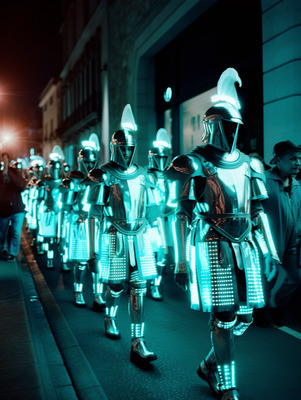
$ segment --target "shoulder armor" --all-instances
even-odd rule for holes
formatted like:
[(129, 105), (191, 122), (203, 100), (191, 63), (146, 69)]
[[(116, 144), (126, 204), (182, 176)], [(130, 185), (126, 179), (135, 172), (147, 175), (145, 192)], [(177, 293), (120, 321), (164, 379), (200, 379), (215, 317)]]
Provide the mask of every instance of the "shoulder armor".
[(71, 188), (72, 184), (72, 182), (70, 178), (64, 178), (61, 183), (61, 187), (62, 186), (67, 189)]
[(38, 180), (34, 182), (36, 183), (34, 183), (37, 187), (41, 187), (45, 185), (43, 180), (41, 179)]
[(194, 174), (198, 171), (201, 172), (201, 164), (199, 160), (195, 157), (192, 155), (181, 155), (176, 157), (172, 160), (172, 161), (166, 173), (166, 175), (171, 178), (169, 179), (174, 179), (178, 174), (190, 175), (190, 176)]
[(92, 169), (88, 174), (88, 178), (92, 181), (96, 183), (100, 183), (103, 179), (103, 174), (104, 176), (105, 172), (103, 169), (99, 168), (94, 168), (96, 169)]
[(198, 176), (203, 177), (204, 175), (202, 163), (200, 159), (191, 154), (187, 155), (182, 155), (175, 158), (170, 165), (166, 172), (166, 175), (169, 181), (170, 198), (169, 200), (171, 203), (183, 200), (193, 199), (193, 196), (191, 196), (191, 192), (193, 186), (192, 181), (193, 183), (194, 178)]
[(81, 180), (84, 179), (84, 175), (81, 171), (77, 170), (71, 170), (70, 173), (70, 178), (81, 179)]
[(251, 178), (251, 182), (252, 200), (263, 200), (269, 197), (268, 196), (268, 195), (265, 183), (266, 181), (265, 172), (263, 164), (259, 159), (252, 157), (250, 157)]
[(257, 173), (262, 174), (264, 175), (264, 171), (265, 172), (263, 163), (258, 159), (254, 157), (250, 157), (250, 164), (251, 170)]

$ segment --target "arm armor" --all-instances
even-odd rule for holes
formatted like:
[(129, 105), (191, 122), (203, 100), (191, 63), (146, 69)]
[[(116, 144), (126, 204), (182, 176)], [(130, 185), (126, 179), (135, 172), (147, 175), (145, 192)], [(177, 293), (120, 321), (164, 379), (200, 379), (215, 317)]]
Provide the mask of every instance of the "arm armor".
[(203, 165), (201, 161), (197, 158), (191, 155), (183, 155), (175, 158), (172, 162), (165, 175), (169, 181), (169, 196), (168, 203), (170, 204), (189, 199), (194, 200), (193, 192), (192, 183), (194, 177), (203, 177)]
[(175, 249), (175, 260), (177, 269), (175, 273), (187, 273), (187, 266), (186, 262), (187, 258), (187, 240), (189, 233), (189, 226), (192, 216), (193, 207), (195, 203), (194, 198), (192, 195), (193, 187), (192, 182), (194, 176), (200, 176), (203, 171), (202, 167), (195, 157), (188, 155), (175, 157), (168, 169), (166, 175), (170, 182), (170, 197), (169, 201), (175, 205), (176, 209), (175, 217), (172, 226), (173, 237)]
[(93, 183), (91, 186), (90, 192), (88, 196), (87, 197), (87, 201), (89, 204), (100, 205), (105, 205), (107, 201), (109, 193), (105, 184), (105, 180), (107, 176), (107, 172), (100, 168), (96, 168), (98, 169), (94, 169), (89, 172), (88, 177)]
[(264, 167), (262, 163), (259, 159), (251, 157), (250, 161), (251, 175), (251, 184), (252, 200), (263, 200), (268, 198), (268, 195), (265, 183), (266, 181), (265, 176)]
[(187, 239), (189, 232), (189, 220), (188, 216), (184, 213), (177, 213), (174, 220), (172, 224), (172, 229), (174, 242), (175, 254), (175, 260), (177, 267), (176, 273), (187, 273), (187, 265), (186, 263), (187, 259), (186, 254), (187, 256), (187, 251), (186, 247), (187, 243)]
[(258, 215), (256, 220), (256, 224), (254, 232), (255, 236), (264, 256), (266, 256), (270, 254), (273, 259), (279, 263), (281, 263), (280, 262), (276, 249), (273, 239), (268, 220), (266, 215), (262, 210)]

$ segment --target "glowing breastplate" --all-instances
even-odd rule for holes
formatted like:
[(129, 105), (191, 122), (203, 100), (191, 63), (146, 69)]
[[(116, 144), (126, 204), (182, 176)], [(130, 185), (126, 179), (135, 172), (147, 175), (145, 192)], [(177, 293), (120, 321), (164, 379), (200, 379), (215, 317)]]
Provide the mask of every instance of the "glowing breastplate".
[(234, 169), (216, 168), (216, 173), (207, 177), (205, 187), (202, 198), (202, 202), (197, 203), (195, 210), (198, 217), (208, 223), (220, 234), (234, 241), (241, 241), (250, 231), (251, 226), (250, 213), (251, 186), (250, 183), (250, 170), (247, 163), (243, 163), (242, 165)]
[(111, 222), (119, 231), (130, 234), (139, 231), (143, 226), (145, 222), (146, 210), (146, 192), (145, 179), (143, 175), (139, 175), (133, 179), (120, 179), (113, 177), (110, 188), (110, 193), (104, 209), (104, 214), (107, 220)]

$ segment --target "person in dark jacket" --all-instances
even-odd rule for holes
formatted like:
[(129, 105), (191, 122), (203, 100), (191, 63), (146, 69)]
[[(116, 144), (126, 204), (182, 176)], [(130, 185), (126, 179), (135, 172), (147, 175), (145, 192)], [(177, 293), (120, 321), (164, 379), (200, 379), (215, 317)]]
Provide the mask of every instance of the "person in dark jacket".
[(22, 191), (24, 191), (26, 187), (26, 181), (18, 169), (10, 166), (10, 157), (8, 153), (5, 152), (1, 154), (1, 159), (3, 163), (3, 169), (0, 173), (0, 246), (1, 258), (2, 258), (9, 262), (14, 261), (19, 251), (20, 247), (21, 231), (25, 213), (24, 212), (24, 206), (21, 195)]
[(282, 267), (279, 272), (278, 276), (271, 282), (266, 284), (267, 307), (254, 311), (254, 324), (258, 326), (267, 327), (274, 325), (283, 325), (283, 320), (282, 311), (292, 300), (301, 286), (301, 272), (299, 254), (301, 240), (301, 187), (299, 183), (295, 178), (299, 172), (301, 165), (301, 147), (288, 140), (277, 143), (274, 147), (274, 156), (270, 163), (274, 167), (266, 171), (266, 185), (269, 198), (263, 201), (262, 204), (269, 220), (274, 239), (277, 252), (282, 263)]

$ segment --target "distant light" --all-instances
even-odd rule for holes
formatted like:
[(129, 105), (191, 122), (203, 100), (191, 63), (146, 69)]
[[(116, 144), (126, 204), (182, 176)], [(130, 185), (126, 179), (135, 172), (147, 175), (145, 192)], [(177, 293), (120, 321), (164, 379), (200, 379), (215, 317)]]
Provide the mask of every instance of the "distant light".
[(167, 87), (166, 91), (165, 91), (163, 96), (165, 101), (166, 102), (170, 102), (170, 101), (172, 97), (172, 91), (171, 87)]
[(30, 150), (30, 154), (31, 156), (34, 155), (35, 150), (33, 149), (35, 148), (31, 148)]

